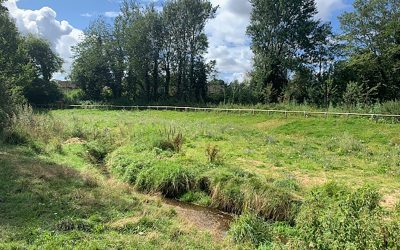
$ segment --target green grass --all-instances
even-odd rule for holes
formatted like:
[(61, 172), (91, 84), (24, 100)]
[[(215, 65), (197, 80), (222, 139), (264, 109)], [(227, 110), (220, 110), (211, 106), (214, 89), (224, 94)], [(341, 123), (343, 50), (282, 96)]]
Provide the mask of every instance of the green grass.
[[(5, 238), (4, 247), (32, 246), (60, 247), (64, 244), (81, 248), (107, 248), (112, 245), (135, 248), (155, 248), (165, 244), (166, 248), (194, 248), (230, 248), (234, 247), (251, 248), (257, 245), (262, 249), (281, 247), (301, 248), (303, 242), (312, 241), (303, 232), (299, 221), (314, 205), (305, 206), (313, 199), (309, 194), (319, 187), (332, 182), (355, 189), (368, 185), (377, 190), (379, 207), (385, 212), (370, 218), (391, 218), (397, 222), (397, 217), (392, 215), (400, 197), (400, 126), (394, 123), (355, 118), (312, 118), (223, 113), (154, 111), (132, 112), (128, 111), (62, 110), (35, 115), (35, 123), (17, 130), (28, 140), (25, 146), (13, 147), (3, 146), (0, 165), (7, 175), (19, 180), (15, 183), (2, 176), (1, 190), (11, 190), (7, 186), (20, 185), (22, 196), (30, 200), (13, 200), (5, 204), (0, 202), (0, 209), (8, 218), (0, 217), (0, 236)], [(234, 223), (229, 237), (222, 242), (205, 233), (198, 234), (195, 229), (188, 230), (179, 218), (158, 202), (147, 203), (148, 195), (154, 194), (211, 207), (242, 216)], [(63, 172), (73, 171), (73, 175), (56, 174), (52, 178), (42, 180), (35, 172), (50, 173), (54, 169)], [(26, 232), (15, 233), (19, 219), (22, 224), (32, 220)], [(218, 150), (218, 160), (210, 161), (210, 151), (213, 147)], [(316, 221), (335, 220), (322, 212)], [(24, 211), (12, 211), (12, 207), (19, 207), (26, 203), (30, 205)], [(337, 208), (336, 203), (330, 200), (333, 205), (326, 210)], [(321, 236), (320, 242), (329, 242), (325, 236)], [(29, 210), (42, 212), (33, 216)], [(94, 205), (85, 204), (86, 200), (92, 201)], [(14, 195), (0, 193), (0, 197)], [(19, 170), (26, 168), (31, 174)], [(44, 209), (37, 204), (46, 204)], [(377, 199), (367, 196), (366, 200)], [(114, 184), (109, 186), (110, 179)]]

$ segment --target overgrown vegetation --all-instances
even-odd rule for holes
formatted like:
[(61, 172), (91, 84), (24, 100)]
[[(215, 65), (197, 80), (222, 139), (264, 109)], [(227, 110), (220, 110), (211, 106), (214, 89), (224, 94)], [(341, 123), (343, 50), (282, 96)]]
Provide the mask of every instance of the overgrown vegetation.
[[(224, 244), (245, 248), (288, 248), (293, 249), (316, 248), (367, 248), (392, 249), (400, 242), (398, 233), (399, 223), (398, 202), (400, 151), (395, 140), (399, 130), (397, 124), (359, 119), (324, 118), (284, 118), (276, 116), (241, 114), (158, 112), (143, 112), (68, 110), (36, 114), (29, 108), (25, 108), (15, 118), (9, 131), (9, 143), (15, 143), (11, 151), (2, 146), (1, 158), (6, 159), (16, 151), (31, 158), (40, 159), (38, 168), (44, 164), (62, 164), (65, 172), (71, 170), (75, 174), (62, 177), (71, 182), (82, 173), (84, 177), (78, 192), (71, 194), (66, 190), (65, 196), (73, 195), (78, 207), (85, 206), (84, 215), (72, 212), (60, 212), (57, 204), (42, 212), (51, 218), (50, 210), (62, 215), (43, 226), (45, 232), (55, 230), (58, 236), (49, 242), (55, 246), (76, 234), (90, 239), (91, 244), (110, 244), (115, 241), (106, 238), (111, 235), (120, 239), (123, 246), (136, 246), (139, 237), (146, 238), (146, 244), (174, 244), (162, 235), (171, 235), (180, 225), (173, 215), (154, 213), (160, 205), (144, 202), (116, 213), (103, 204), (86, 206), (84, 200), (103, 202), (98, 193), (118, 192), (107, 200), (112, 204), (121, 197), (148, 197), (135, 192), (161, 196), (210, 207), (237, 215)], [(51, 171), (49, 166), (42, 170), (32, 169), (43, 185), (60, 175)], [(23, 244), (28, 239), (20, 234), (20, 243), (15, 242), (9, 227), (1, 226), (2, 234), (7, 239), (4, 246)], [(28, 176), (20, 184), (21, 192), (28, 194), (37, 183), (28, 181)], [(160, 141), (170, 141), (172, 146), (175, 138), (182, 137), (177, 151), (174, 147), (160, 148)], [(128, 184), (109, 189), (111, 178), (119, 179)], [(198, 244), (217, 244), (212, 238), (202, 238)], [(2, 167), (11, 171), (10, 161), (6, 160)], [(0, 208), (11, 206), (15, 203), (2, 202)], [(147, 237), (154, 233), (158, 235), (154, 242)], [(55, 186), (61, 190), (66, 185), (64, 181)], [(192, 240), (193, 232), (181, 237)], [(46, 243), (38, 240), (33, 243), (41, 247)], [(217, 160), (220, 152), (224, 152), (222, 161)], [(126, 236), (134, 234), (135, 238), (128, 240)], [(47, 198), (40, 196), (43, 203), (47, 203)], [(17, 165), (25, 166), (23, 162), (18, 161)], [(0, 198), (10, 196), (1, 193)], [(35, 221), (33, 228), (40, 225)], [(95, 242), (93, 237), (102, 238)], [(148, 209), (152, 212), (139, 212)], [(44, 238), (44, 232), (38, 235)]]

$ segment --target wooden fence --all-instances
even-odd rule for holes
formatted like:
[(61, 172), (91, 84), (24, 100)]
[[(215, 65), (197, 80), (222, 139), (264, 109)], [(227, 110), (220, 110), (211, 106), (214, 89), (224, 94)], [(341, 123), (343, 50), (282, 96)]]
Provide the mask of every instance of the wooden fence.
[(218, 108), (193, 107), (171, 106), (129, 106), (107, 105), (68, 105), (56, 104), (54, 105), (36, 105), (35, 107), (39, 108), (52, 109), (92, 109), (115, 110), (161, 110), (193, 112), (199, 111), (208, 112), (222, 112), (241, 113), (245, 113), (258, 114), (262, 113), (270, 115), (271, 114), (283, 114), (286, 118), (290, 115), (298, 115), (306, 117), (313, 116), (313, 115), (318, 116), (328, 117), (333, 116), (356, 117), (366, 117), (374, 119), (383, 118), (394, 118), (400, 121), (400, 115), (386, 114), (353, 113), (335, 112), (324, 112), (302, 111), (276, 110), (252, 109), (240, 109)]

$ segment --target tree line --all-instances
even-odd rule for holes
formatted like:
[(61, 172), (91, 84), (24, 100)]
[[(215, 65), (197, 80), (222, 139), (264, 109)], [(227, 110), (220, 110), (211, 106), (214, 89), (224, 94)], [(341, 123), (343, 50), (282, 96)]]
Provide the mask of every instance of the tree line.
[[(400, 99), (400, 0), (354, 0), (352, 11), (342, 14), (339, 18), (341, 28), (339, 34), (334, 33), (331, 25), (316, 18), (317, 12), (315, 0), (250, 0), (252, 7), (251, 20), (247, 30), (254, 55), (254, 66), (242, 82), (236, 81), (230, 83), (216, 78), (216, 62), (204, 59), (209, 45), (205, 29), (208, 21), (215, 17), (218, 7), (207, 0), (166, 0), (161, 9), (153, 4), (143, 5), (134, 1), (126, 0), (121, 3), (120, 15), (111, 23), (100, 17), (87, 28), (83, 41), (74, 48), (74, 61), (70, 78), (79, 85), (85, 100), (113, 102), (120, 101), (132, 103), (231, 103), (248, 104), (289, 102), (313, 104), (322, 107), (342, 105), (353, 106), (360, 104), (367, 105)], [(0, 118), (9, 117), (15, 107), (23, 103), (49, 103), (65, 99), (55, 82), (51, 80), (54, 73), (61, 70), (63, 61), (52, 49), (48, 42), (35, 36), (24, 36), (19, 33), (6, 8), (0, 4)]]
[(189, 102), (205, 102), (207, 97), (207, 87), (208, 75), (213, 69), (214, 63), (205, 61), (204, 56), (208, 48), (208, 41), (204, 29), (207, 21), (215, 16), (217, 8), (212, 6), (210, 2), (205, 0), (172, 0), (166, 2), (161, 11), (152, 4), (143, 6), (133, 1), (126, 1), (122, 3), (120, 15), (116, 18), (113, 24), (109, 24), (101, 17), (92, 24), (85, 33), (85, 39), (75, 47), (75, 59), (71, 76), (73, 80), (79, 83), (86, 96), (92, 100), (105, 100), (125, 98), (132, 102), (136, 101), (153, 102), (172, 98)]
[(334, 34), (330, 23), (324, 23), (316, 18), (317, 10), (315, 0), (250, 0), (252, 7), (251, 22), (246, 31), (252, 40), (252, 49), (254, 53), (254, 68), (243, 83), (235, 82), (228, 85), (216, 79), (210, 83), (215, 86), (222, 86), (224, 95), (218, 94), (213, 98), (219, 101), (223, 98), (229, 102), (236, 103), (264, 103), (288, 101), (299, 103), (309, 103), (321, 106), (369, 104), (400, 99), (400, 0), (355, 0), (353, 4), (353, 11), (342, 14), (339, 18), (341, 29), (340, 34)]
[(6, 0), (0, 0), (0, 134), (8, 121), (21, 105), (28, 103), (46, 103), (59, 100), (62, 96), (62, 94), (55, 82), (51, 81), (53, 74), (61, 70), (63, 62), (59, 55), (52, 51), (51, 46), (49, 42), (38, 37), (31, 35), (24, 36), (19, 33), (14, 22), (10, 17), (8, 11), (2, 4)]

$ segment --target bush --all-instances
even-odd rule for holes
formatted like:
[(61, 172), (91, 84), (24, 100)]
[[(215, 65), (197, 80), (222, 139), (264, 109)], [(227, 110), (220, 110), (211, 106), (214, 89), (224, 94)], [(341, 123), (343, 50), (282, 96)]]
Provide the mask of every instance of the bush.
[(31, 84), (25, 87), (24, 91), (24, 95), (27, 99), (29, 103), (34, 104), (48, 104), (56, 102), (62, 100), (63, 94), (60, 89), (56, 83), (52, 81), (48, 81), (38, 78), (34, 80), (33, 80)]
[(351, 135), (346, 133), (341, 136), (337, 138), (332, 138), (332, 139), (328, 141), (328, 145), (327, 146), (329, 150), (338, 152), (340, 155), (344, 155), (355, 154), (360, 152), (364, 150), (364, 146), (361, 141), (358, 140)]
[(400, 244), (400, 240), (398, 231), (398, 223), (392, 223), (390, 219), (383, 219), (387, 217), (379, 205), (380, 199), (379, 193), (374, 189), (367, 187), (352, 191), (338, 186), (334, 184), (330, 184), (313, 191), (303, 204), (296, 221), (299, 234), (298, 243), (299, 248), (318, 249), (394, 249)]
[(389, 102), (382, 103), (381, 106), (381, 112), (387, 114), (400, 115), (400, 101), (387, 101)]

